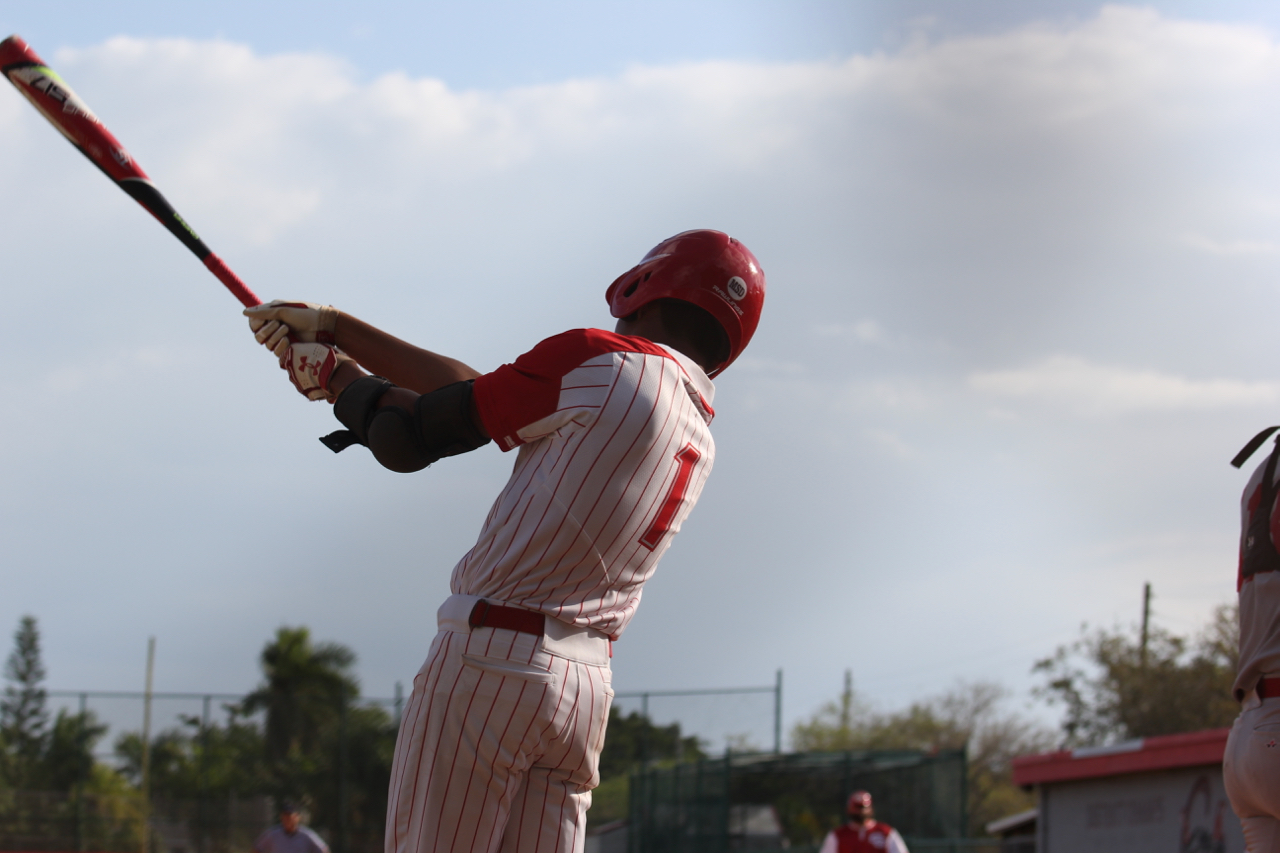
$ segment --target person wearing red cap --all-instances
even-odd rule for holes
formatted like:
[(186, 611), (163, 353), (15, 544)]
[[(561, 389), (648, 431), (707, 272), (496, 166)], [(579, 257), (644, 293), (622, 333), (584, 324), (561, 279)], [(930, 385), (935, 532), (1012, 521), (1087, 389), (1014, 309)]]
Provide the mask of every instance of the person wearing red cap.
[(825, 839), (819, 853), (908, 853), (908, 849), (900, 834), (888, 824), (875, 820), (871, 794), (866, 791), (855, 791), (849, 798), (847, 805), (848, 820), (844, 825), (830, 832)]

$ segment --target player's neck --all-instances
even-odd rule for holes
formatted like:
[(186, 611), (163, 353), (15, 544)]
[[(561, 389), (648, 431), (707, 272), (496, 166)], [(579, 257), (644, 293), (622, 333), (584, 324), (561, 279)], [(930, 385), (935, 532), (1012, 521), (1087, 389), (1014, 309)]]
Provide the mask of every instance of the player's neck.
[(653, 342), (671, 347), (690, 359), (706, 371), (706, 366), (701, 364), (700, 358), (696, 354), (696, 348), (683, 338), (672, 333), (662, 321), (661, 314), (656, 303), (649, 303), (628, 318), (619, 319), (615, 328), (615, 332), (622, 335), (644, 338)]

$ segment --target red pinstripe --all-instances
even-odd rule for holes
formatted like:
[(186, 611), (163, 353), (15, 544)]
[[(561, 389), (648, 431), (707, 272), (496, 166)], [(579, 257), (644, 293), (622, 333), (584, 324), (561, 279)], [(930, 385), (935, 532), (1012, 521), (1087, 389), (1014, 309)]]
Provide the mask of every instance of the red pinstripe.
[[(418, 802), (417, 789), (418, 782), (424, 778), (422, 771), (422, 763), (423, 753), (420, 747), (417, 751), (417, 757), (410, 796), (410, 812), (405, 819), (412, 820), (413, 803)], [(443, 654), (447, 653), (452, 642), (453, 634), (440, 635), (445, 639), (441, 645), (441, 653), (432, 656), (432, 671), (436, 673), (434, 679), (430, 674), (422, 680), (424, 684), (435, 682), (440, 677), (435, 665)], [(429, 725), (431, 706), (436, 692), (432, 690), (424, 711), (427, 717), (423, 725)], [(418, 697), (428, 694), (426, 690), (419, 691), (415, 682), (415, 689), (411, 696), (411, 703), (417, 700), (417, 704), (421, 706), (421, 701)], [(399, 826), (398, 822), (388, 819), (388, 827), (394, 826), (397, 832), (397, 843), (399, 843)], [(413, 743), (405, 738), (398, 737), (396, 759), (400, 755), (399, 750), (401, 743)], [(415, 722), (423, 719), (421, 714), (414, 713)], [(419, 847), (420, 838), (415, 838), (414, 849)], [(400, 773), (401, 783), (403, 785), (403, 773)], [(393, 760), (393, 772), (397, 762)], [(394, 790), (399, 790), (401, 785), (397, 785)], [(433, 752), (432, 757), (432, 765), (435, 757)]]
[[(597, 420), (585, 426), (572, 423), (551, 439), (524, 446), (509, 485), (495, 504), (477, 545), (454, 569), (453, 590), (503, 600), (617, 636), (630, 618), (639, 599), (637, 589), (649, 575), (699, 493), (715, 453), (704, 422), (686, 388), (686, 370), (671, 357), (645, 353), (618, 353), (611, 357), (615, 380), (608, 388)], [(687, 497), (654, 555), (642, 555), (633, 543), (658, 509), (677, 466), (670, 449), (691, 442), (702, 456), (693, 471)], [(581, 389), (603, 387), (589, 382), (570, 382), (578, 406), (587, 405)], [(624, 401), (617, 398), (621, 378), (628, 390)], [(608, 457), (608, 470), (600, 468)]]
[[(628, 479), (626, 488), (619, 493), (610, 514), (614, 514), (622, 503), (626, 494), (630, 493), (635, 477), (634, 472)], [(628, 524), (624, 523), (619, 528), (608, 547), (599, 549), (603, 553), (608, 553), (621, 538), (630, 533)], [(645, 465), (650, 469), (642, 492), (648, 491), (653, 479), (657, 475), (659, 470), (656, 465)], [(673, 414), (673, 406), (667, 409), (661, 433), (666, 435), (666, 428)], [(670, 437), (666, 445), (655, 454), (659, 457), (664, 456), (673, 442)], [(579, 603), (579, 616), (583, 615), (585, 600)], [(608, 586), (608, 578), (607, 573), (603, 580), (604, 584)], [(663, 370), (667, 369), (664, 363)], [(620, 459), (618, 467), (622, 464)]]
[[(555, 488), (552, 490), (553, 494), (558, 493), (563, 482), (571, 469), (572, 463), (576, 460), (578, 453), (583, 449), (583, 444), (580, 440), (573, 444), (568, 461), (561, 472)], [(543, 514), (536, 526), (540, 530), (542, 524), (554, 505), (549, 501), (543, 510)], [(610, 402), (617, 387), (615, 383), (609, 387), (605, 403), (601, 408), (607, 407), (609, 400)], [(629, 413), (639, 392), (638, 384), (627, 406), (626, 412)], [(606, 444), (611, 443), (612, 439), (622, 427), (621, 422), (615, 426), (614, 430)], [(541, 585), (540, 583), (527, 597), (531, 600), (535, 600)], [(589, 464), (587, 475), (593, 470), (596, 461), (598, 461), (598, 457)], [(531, 541), (521, 549), (520, 558), (523, 558)], [(560, 521), (556, 527), (557, 532), (563, 527), (564, 517), (562, 516)], [(578, 488), (579, 492), (588, 477), (584, 476)], [(522, 559), (518, 559), (517, 563), (522, 562)], [(545, 557), (545, 548), (544, 553), (541, 557)], [(568, 502), (572, 505), (572, 500)]]
[[(639, 395), (639, 383), (637, 383), (637, 388), (628, 404), (627, 409), (622, 421), (616, 425), (607, 442), (606, 446), (612, 445), (613, 441), (621, 431), (624, 423), (630, 417), (632, 409), (635, 405), (636, 399)], [(567, 502), (571, 507), (576, 502), (576, 498), (582, 493), (586, 486), (586, 482), (590, 475), (595, 469), (596, 464), (600, 461), (600, 456), (594, 458), (589, 465), (585, 476), (583, 476), (582, 480), (573, 494), (573, 498)], [(528, 595), (528, 600), (533, 601), (538, 601), (539, 604), (545, 603), (545, 598), (541, 601), (538, 600), (538, 594), (542, 591), (542, 587), (548, 577), (544, 577), (537, 587)], [(547, 546), (539, 557), (538, 562), (545, 560), (547, 556), (547, 551), (551, 546), (552, 542), (548, 542)], [(556, 528), (557, 533), (562, 529), (567, 519), (567, 516), (562, 516), (560, 521)], [(628, 450), (634, 447), (639, 438), (638, 434), (628, 446)], [(645, 423), (652, 417), (653, 408), (645, 417)], [(574, 456), (582, 449), (584, 444), (580, 443), (575, 451)], [(640, 381), (643, 382), (644, 368), (642, 364)], [(548, 511), (553, 504), (548, 503)], [(564, 474), (568, 472), (567, 465)], [(559, 490), (557, 487), (557, 494)]]
[[(614, 515), (624, 499), (631, 489), (638, 471), (634, 469), (627, 477), (626, 485), (616, 496), (610, 516)], [(569, 600), (579, 599), (577, 616), (583, 616), (585, 609), (585, 602), (579, 594), (582, 584), (590, 578), (587, 576), (577, 582), (569, 592)], [(637, 432), (628, 448), (627, 452), (620, 457), (615, 465), (611, 476), (617, 476), (622, 468), (624, 461), (639, 441), (643, 431)], [(604, 498), (602, 491), (584, 517), (589, 520)], [(668, 407), (659, 434), (663, 434), (672, 414), (672, 409)], [(646, 420), (646, 425), (651, 420), (659, 402), (655, 401)], [(602, 580), (607, 586), (608, 578), (607, 567)], [(608, 549), (597, 547), (596, 553), (606, 553)], [(659, 369), (665, 372), (667, 367), (664, 359)], [(574, 566), (566, 573), (568, 578), (572, 578)], [(563, 614), (565, 608), (561, 607), (556, 611), (558, 616)], [(648, 480), (656, 473), (656, 467), (650, 473)], [(644, 376), (642, 367), (641, 382)], [(626, 527), (625, 522), (622, 527)]]
[[(581, 850), (582, 825), (590, 789), (597, 783), (597, 761), (606, 715), (606, 664), (581, 664), (540, 651), (537, 637), (487, 628), (468, 636), (443, 631), (415, 683), (404, 717), (393, 768), (393, 788), (388, 817), (388, 850), (401, 852), (442, 850), (487, 853), (499, 849), (516, 851), (543, 850), (564, 853)], [(553, 681), (542, 684), (496, 672), (480, 671), (479, 681), (463, 683), (463, 674), (472, 666), (462, 661), (462, 654), (525, 664)], [(507, 815), (517, 818), (503, 834)]]

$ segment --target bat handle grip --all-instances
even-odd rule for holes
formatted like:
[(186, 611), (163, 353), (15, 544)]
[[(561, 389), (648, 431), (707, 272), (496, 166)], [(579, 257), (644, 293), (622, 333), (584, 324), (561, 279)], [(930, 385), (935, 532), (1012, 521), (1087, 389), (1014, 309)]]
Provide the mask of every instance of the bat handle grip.
[(252, 307), (262, 304), (262, 300), (215, 254), (211, 252), (204, 260), (204, 264), (215, 277), (219, 279), (245, 307)]

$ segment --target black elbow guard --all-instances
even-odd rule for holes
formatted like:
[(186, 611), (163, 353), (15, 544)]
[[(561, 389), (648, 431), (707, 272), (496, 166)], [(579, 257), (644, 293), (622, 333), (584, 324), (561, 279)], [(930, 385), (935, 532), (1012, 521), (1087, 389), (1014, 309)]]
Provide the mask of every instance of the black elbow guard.
[(368, 446), (379, 463), (391, 470), (403, 473), (418, 471), (442, 458), (468, 452), (486, 444), (489, 439), (478, 429), (471, 416), (472, 385), (471, 381), (462, 381), (444, 387), (418, 398), (412, 415), (397, 406), (382, 407), (374, 412), (368, 423)]
[[(338, 411), (342, 396), (335, 406), (335, 414), (368, 446), (379, 463), (391, 470), (403, 473), (418, 471), (441, 458), (470, 451), (486, 444), (489, 440), (476, 425), (471, 416), (472, 384), (465, 380), (418, 397), (412, 414), (398, 406), (376, 407), (376, 397), (370, 404), (365, 400), (373, 394), (359, 394), (353, 399), (351, 407)], [(354, 410), (360, 405), (367, 406), (362, 413)], [(384, 388), (375, 392), (378, 398), (385, 392)], [(351, 415), (352, 421), (347, 421), (343, 415)], [(354, 382), (348, 392), (356, 388)]]
[(342, 391), (334, 405), (333, 414), (348, 429), (334, 432), (319, 439), (336, 454), (354, 444), (368, 445), (367, 433), (369, 421), (373, 413), (377, 411), (377, 403), (386, 391), (395, 386), (388, 380), (378, 376), (364, 376), (351, 383)]

